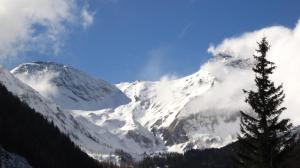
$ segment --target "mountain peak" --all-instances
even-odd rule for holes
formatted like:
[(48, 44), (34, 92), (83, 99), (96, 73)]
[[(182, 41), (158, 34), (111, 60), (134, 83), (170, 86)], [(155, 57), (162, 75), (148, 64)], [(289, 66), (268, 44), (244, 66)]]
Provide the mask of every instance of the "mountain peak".
[(88, 75), (87, 74), (72, 67), (66, 65), (53, 62), (48, 62), (36, 61), (38, 62), (26, 63), (22, 64), (18, 66), (11, 71), (14, 75), (22, 81), (30, 86), (39, 92), (45, 97), (52, 99), (56, 103), (62, 107), (67, 109), (86, 110), (92, 110), (104, 108), (114, 108), (120, 105), (128, 103), (131, 100), (117, 88), (113, 85), (103, 80), (97, 79)]

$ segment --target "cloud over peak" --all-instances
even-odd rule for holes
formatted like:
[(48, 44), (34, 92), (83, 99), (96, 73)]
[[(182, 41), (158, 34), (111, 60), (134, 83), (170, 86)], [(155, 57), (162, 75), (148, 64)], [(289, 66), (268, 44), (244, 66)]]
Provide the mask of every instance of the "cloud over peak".
[(208, 52), (214, 55), (216, 55), (220, 53), (226, 53), (236, 57), (251, 57), (255, 52), (256, 47), (257, 49), (257, 42), (259, 42), (262, 38), (263, 37), (267, 37), (268, 40), (272, 45), (291, 35), (294, 30), (281, 26), (273, 26), (271, 27), (264, 28), (251, 32), (247, 32), (237, 37), (225, 38), (222, 42), (222, 43), (216, 46), (212, 45), (208, 48)]
[[(272, 77), (277, 85), (283, 83), (284, 88), (286, 95), (286, 100), (284, 105), (288, 107), (288, 113), (284, 113), (285, 116), (291, 118), (296, 124), (300, 124), (300, 111), (299, 113), (300, 105), (300, 86), (299, 88), (300, 80), (300, 67), (299, 69), (300, 61), (300, 19), (294, 28), (289, 28), (282, 26), (273, 26), (264, 28), (250, 32), (245, 33), (237, 37), (233, 37), (224, 39), (221, 43), (216, 46), (211, 45), (207, 51), (213, 55), (215, 55), (222, 53), (226, 53), (238, 58), (253, 58), (252, 56), (256, 54), (255, 49), (257, 49), (257, 44), (262, 38), (266, 36), (271, 46), (270, 50), (268, 53), (268, 58), (276, 64), (277, 68), (272, 76)], [(245, 78), (245, 73), (243, 76), (237, 77), (241, 79)], [(248, 77), (253, 79), (253, 76), (249, 73)], [(239, 83), (242, 83), (247, 80), (239, 80)]]

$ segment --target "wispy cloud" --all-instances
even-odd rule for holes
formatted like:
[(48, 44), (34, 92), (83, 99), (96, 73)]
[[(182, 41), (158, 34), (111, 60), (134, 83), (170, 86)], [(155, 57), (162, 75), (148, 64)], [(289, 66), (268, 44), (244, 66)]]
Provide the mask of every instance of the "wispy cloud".
[(197, 0), (189, 0), (189, 3), (193, 4), (197, 2)]
[(192, 23), (188, 23), (188, 24), (184, 26), (184, 27), (181, 31), (178, 36), (178, 38), (182, 38), (186, 36), (187, 32), (191, 29), (192, 25)]
[(52, 80), (60, 75), (56, 72), (49, 71), (45, 71), (31, 76), (28, 74), (23, 75), (17, 74), (16, 73), (16, 77), (39, 92), (39, 93), (45, 97), (49, 97), (51, 98), (56, 96), (58, 88), (54, 85)]
[(82, 25), (84, 28), (85, 29), (92, 25), (94, 20), (94, 17), (95, 13), (90, 12), (87, 7), (85, 8), (83, 8), (81, 12), (82, 21)]
[(158, 80), (165, 75), (166, 75), (163, 69), (167, 66), (167, 62), (166, 60), (170, 53), (170, 47), (165, 46), (163, 47), (159, 47), (152, 50), (147, 54), (147, 58), (148, 57), (145, 64), (138, 75), (138, 78), (145, 80)]

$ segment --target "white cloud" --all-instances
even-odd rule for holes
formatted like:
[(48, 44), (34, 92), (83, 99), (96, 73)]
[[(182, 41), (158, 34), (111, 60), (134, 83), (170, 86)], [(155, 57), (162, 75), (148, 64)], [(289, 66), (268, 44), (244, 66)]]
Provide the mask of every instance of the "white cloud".
[(216, 55), (219, 53), (226, 53), (236, 57), (252, 57), (255, 52), (256, 47), (257, 49), (257, 42), (259, 42), (262, 38), (263, 37), (267, 37), (268, 39), (271, 43), (273, 45), (279, 41), (288, 37), (291, 36), (292, 30), (288, 28), (281, 26), (271, 26), (273, 27), (264, 28), (256, 31), (250, 32), (245, 33), (238, 37), (228, 38), (227, 38), (220, 44), (216, 47), (212, 45), (208, 48), (208, 52), (213, 53), (211, 54)]
[[(300, 20), (295, 28), (291, 29), (286, 27), (280, 26), (274, 26), (261, 29), (256, 31), (245, 33), (237, 37), (229, 38), (225, 39), (222, 43), (216, 46), (211, 45), (207, 51), (215, 55), (219, 53), (227, 53), (237, 58), (251, 58), (252, 60), (252, 55), (255, 54), (255, 49), (257, 48), (257, 44), (263, 37), (267, 37), (271, 45), (270, 52), (269, 50), (268, 56), (271, 61), (274, 61), (278, 68), (277, 68), (272, 77), (275, 81), (277, 85), (283, 83), (285, 92), (286, 94), (285, 105), (288, 109), (287, 113), (283, 113), (284, 117), (290, 117), (295, 124), (300, 124), (300, 86), (299, 88), (300, 80), (300, 67), (299, 69), (300, 61)], [(224, 76), (224, 80), (232, 80), (229, 78), (235, 78), (231, 84), (227, 86), (223, 86), (223, 90), (233, 90), (235, 86), (240, 85), (244, 87), (244, 89), (250, 88), (253, 83), (246, 79), (253, 79), (252, 72), (249, 71), (249, 73), (241, 75), (237, 74), (231, 72)], [(222, 70), (226, 67), (221, 67)], [(217, 71), (216, 74), (220, 74)]]
[(58, 52), (63, 43), (62, 42), (65, 35), (69, 33), (66, 27), (71, 24), (77, 24), (80, 20), (80, 12), (77, 0), (4, 0), (0, 0), (0, 7), (0, 60), (12, 58), (21, 52), (29, 50), (49, 50), (49, 49), (55, 53)]
[[(217, 60), (209, 61), (201, 67), (200, 71), (203, 76), (202, 79), (212, 82), (197, 88), (207, 90), (204, 88), (210, 87), (209, 89), (199, 96), (192, 99), (191, 98), (190, 102), (185, 106), (183, 114), (182, 112), (179, 117), (188, 117), (191, 115), (200, 113), (205, 116), (216, 116), (214, 115), (223, 116), (221, 115), (230, 116), (236, 116), (240, 110), (246, 110), (250, 107), (244, 102), (245, 96), (243, 93), (243, 89), (252, 89), (253, 85), (254, 74), (252, 73), (251, 68), (238, 68), (225, 63), (231, 62), (223, 59), (219, 59)], [(239, 128), (234, 128), (237, 130)], [(198, 78), (194, 78), (198, 80)]]
[(51, 98), (56, 96), (58, 88), (54, 85), (52, 80), (58, 76), (59, 76), (59, 73), (45, 70), (37, 74), (31, 76), (26, 74), (24, 75), (20, 75), (16, 74), (16, 77), (39, 92), (41, 95), (47, 98)]
[(172, 87), (169, 86), (174, 85), (174, 80), (178, 79), (177, 78), (176, 76), (172, 75), (166, 75), (161, 77), (157, 86), (156, 86), (154, 91), (155, 91), (157, 95), (157, 99), (159, 102), (170, 103), (174, 102), (174, 97), (175, 99), (174, 92), (174, 91)]
[(169, 48), (167, 47), (158, 47), (158, 48), (151, 50), (148, 54), (148, 59), (139, 74), (138, 73), (139, 78), (149, 80), (158, 80), (163, 76), (165, 75), (163, 71), (163, 66), (168, 66), (165, 64), (163, 64), (165, 59), (169, 54)]
[(81, 14), (82, 20), (82, 24), (85, 29), (89, 27), (89, 26), (93, 24), (94, 18), (94, 13), (90, 13), (87, 9), (88, 8), (84, 8), (83, 10), (82, 8)]

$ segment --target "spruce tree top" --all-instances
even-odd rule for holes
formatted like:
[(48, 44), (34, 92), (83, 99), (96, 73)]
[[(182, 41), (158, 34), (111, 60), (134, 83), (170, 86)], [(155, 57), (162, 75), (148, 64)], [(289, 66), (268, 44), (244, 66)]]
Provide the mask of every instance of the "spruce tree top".
[(255, 78), (256, 90), (244, 91), (247, 94), (246, 101), (250, 106), (252, 110), (249, 113), (241, 112), (241, 134), (238, 141), (240, 142), (237, 162), (239, 166), (237, 167), (262, 168), (273, 168), (286, 157), (286, 155), (293, 145), (295, 140), (295, 136), (291, 134), (292, 125), (288, 119), (281, 119), (279, 115), (287, 109), (281, 106), (285, 96), (282, 88), (282, 84), (276, 87), (273, 81), (270, 80), (270, 76), (276, 68), (273, 62), (269, 61), (266, 57), (269, 50), (270, 46), (266, 38), (263, 38), (260, 43), (259, 42), (257, 52), (261, 55), (254, 56), (256, 63), (253, 69), (255, 73)]

